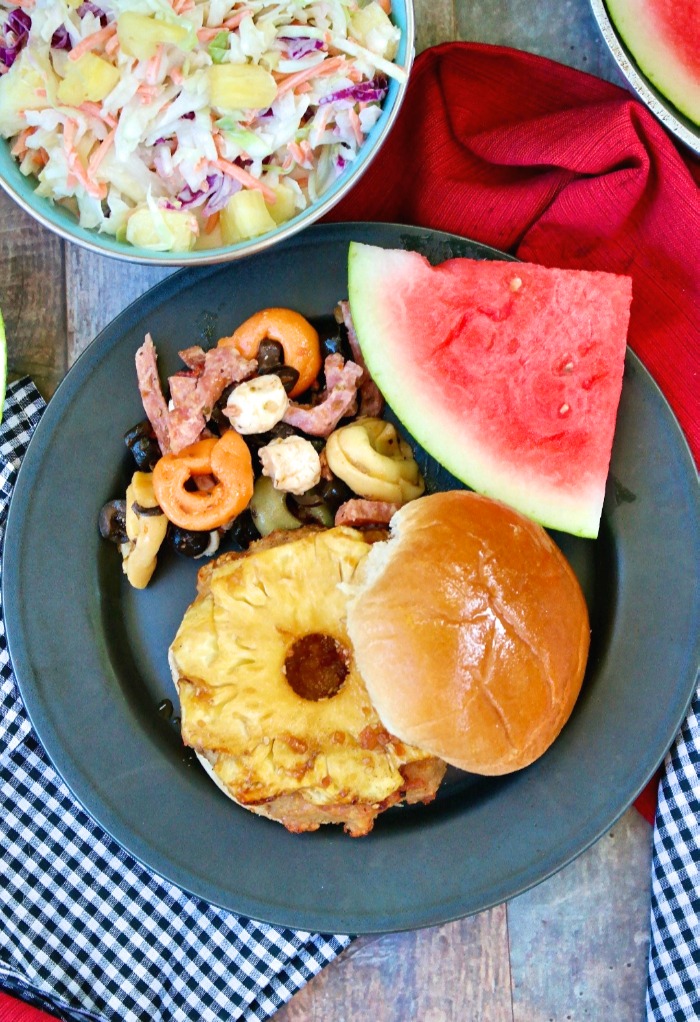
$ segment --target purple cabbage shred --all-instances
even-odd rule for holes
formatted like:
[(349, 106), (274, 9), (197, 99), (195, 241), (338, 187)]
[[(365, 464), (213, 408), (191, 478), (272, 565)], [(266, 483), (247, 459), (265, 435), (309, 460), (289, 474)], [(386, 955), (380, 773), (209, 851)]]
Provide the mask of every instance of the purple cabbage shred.
[(61, 25), (53, 34), (51, 40), (51, 48), (59, 50), (71, 50), (73, 45), (67, 29), (65, 25)]
[(381, 101), (386, 95), (388, 86), (387, 79), (382, 75), (376, 75), (371, 81), (363, 82), (338, 90), (323, 97), (319, 101), (319, 105), (322, 105), (342, 100), (350, 100), (354, 102), (370, 102)]
[(90, 0), (86, 0), (78, 7), (77, 12), (79, 17), (82, 18), (88, 13), (92, 13), (97, 18), (99, 18), (101, 26), (105, 28), (108, 23), (108, 16), (104, 11)]
[(203, 214), (208, 217), (223, 209), (232, 195), (241, 189), (241, 185), (229, 176), (221, 174), (207, 176), (207, 186), (195, 192), (187, 185), (178, 195), (179, 208), (190, 209), (203, 205)]
[(8, 16), (4, 25), (5, 45), (0, 47), (0, 61), (9, 69), (28, 40), (32, 22), (30, 15), (22, 9), (15, 9)]
[(281, 36), (278, 40), (285, 46), (289, 59), (300, 59), (316, 51), (323, 49), (324, 44), (321, 40), (306, 38), (307, 37), (293, 38)]

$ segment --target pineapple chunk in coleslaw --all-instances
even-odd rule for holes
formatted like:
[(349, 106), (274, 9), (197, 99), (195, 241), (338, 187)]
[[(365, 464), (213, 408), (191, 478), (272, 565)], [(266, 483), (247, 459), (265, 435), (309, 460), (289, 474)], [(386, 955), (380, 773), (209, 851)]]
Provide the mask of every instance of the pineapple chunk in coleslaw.
[[(71, 207), (82, 225), (155, 251), (180, 251), (225, 243), (220, 223), (235, 195), (246, 190), (258, 192), (262, 214), (247, 230), (261, 233), (299, 213), (320, 198), (354, 160), (379, 116), (390, 78), (403, 82), (407, 72), (394, 62), (401, 34), (385, 10), (386, 0), (361, 4), (353, 0), (247, 0), (0, 0), (0, 134), (7, 139), (23, 173), (37, 178), (37, 194)], [(284, 196), (283, 211), (274, 205)]]

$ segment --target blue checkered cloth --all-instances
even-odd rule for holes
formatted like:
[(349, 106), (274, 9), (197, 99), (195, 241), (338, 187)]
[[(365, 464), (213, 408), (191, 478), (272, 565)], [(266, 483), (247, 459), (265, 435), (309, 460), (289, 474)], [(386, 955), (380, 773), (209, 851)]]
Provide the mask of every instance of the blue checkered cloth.
[(660, 785), (654, 835), (652, 877), (651, 938), (647, 995), (647, 1022), (689, 1022), (700, 1019), (700, 688), (698, 688), (687, 718), (666, 760), (664, 774)]
[[(207, 1022), (266, 1019), (349, 944), (349, 936), (318, 935), (277, 928), (234, 915), (190, 895), (138, 864), (86, 814), (53, 768), (31, 726), (20, 698), (9, 658), (0, 608), (0, 987), (68, 1022), (88, 1019), (127, 1022)], [(8, 506), (19, 465), (45, 405), (31, 381), (23, 380), (9, 386), (0, 433), (0, 543), (3, 536)]]

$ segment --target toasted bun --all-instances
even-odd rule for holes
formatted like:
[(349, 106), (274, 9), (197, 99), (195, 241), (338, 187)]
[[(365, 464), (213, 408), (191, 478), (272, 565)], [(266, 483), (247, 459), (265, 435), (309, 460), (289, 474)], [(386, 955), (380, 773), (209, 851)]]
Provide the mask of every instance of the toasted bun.
[(358, 666), (382, 723), (392, 734), (464, 770), (493, 776), (528, 766), (550, 746), (571, 714), (582, 684), (589, 646), (589, 622), (585, 600), (575, 575), (555, 543), (540, 526), (499, 502), (467, 491), (451, 491), (420, 498), (403, 507), (392, 519), (392, 536), (387, 542), (375, 544), (361, 567), (358, 585), (348, 608), (348, 631)]

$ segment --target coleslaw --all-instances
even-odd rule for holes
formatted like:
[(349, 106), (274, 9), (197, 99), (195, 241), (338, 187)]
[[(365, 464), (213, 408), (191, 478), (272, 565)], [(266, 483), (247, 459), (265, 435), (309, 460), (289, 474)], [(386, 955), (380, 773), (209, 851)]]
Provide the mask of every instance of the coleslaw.
[(401, 34), (391, 20), (388, 0), (359, 4), (354, 0), (203, 0), (0, 0), (0, 134), (7, 139), (23, 173), (37, 178), (37, 194), (69, 206), (83, 225), (153, 251), (180, 251), (233, 243), (267, 233), (312, 205), (353, 162), (379, 116), (390, 78), (403, 81), (407, 72), (394, 62)]

